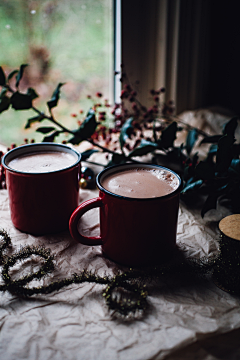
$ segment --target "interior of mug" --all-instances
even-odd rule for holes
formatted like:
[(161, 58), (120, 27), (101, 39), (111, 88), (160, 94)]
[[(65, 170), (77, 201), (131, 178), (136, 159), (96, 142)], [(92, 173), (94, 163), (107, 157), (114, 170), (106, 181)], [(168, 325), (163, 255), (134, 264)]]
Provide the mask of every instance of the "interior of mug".
[[(15, 148), (11, 150), (4, 155), (2, 159), (2, 163), (5, 168), (12, 171), (19, 172), (25, 172), (20, 170), (12, 169), (9, 165), (10, 161), (22, 156), (26, 156), (31, 154), (51, 152), (57, 152), (61, 153), (64, 152), (70, 154), (75, 157), (75, 162), (69, 166), (65, 167), (64, 169), (67, 169), (77, 165), (80, 162), (81, 158), (81, 154), (74, 149), (69, 147), (69, 146), (62, 144), (53, 143), (49, 143), (45, 142), (47, 143), (35, 143), (23, 145)], [(58, 170), (53, 170), (55, 171), (53, 172), (58, 171)], [(59, 170), (59, 171), (63, 170), (63, 169)]]
[[(107, 190), (103, 185), (104, 180), (108, 177), (116, 173), (116, 174), (122, 171), (124, 171), (134, 169), (134, 170), (138, 169), (142, 169), (150, 171), (153, 170), (160, 173), (162, 172), (166, 172), (171, 174), (174, 178), (176, 182), (176, 185), (173, 191), (169, 194), (160, 197), (165, 197), (172, 196), (178, 192), (180, 192), (182, 183), (181, 180), (180, 176), (173, 171), (167, 168), (163, 167), (159, 165), (145, 164), (133, 164), (128, 163), (126, 164), (122, 164), (113, 166), (105, 169), (98, 174), (97, 179), (96, 178), (98, 188), (102, 191), (110, 194), (114, 196), (118, 196), (130, 199), (135, 199), (130, 197), (126, 196), (117, 195), (117, 194)], [(146, 198), (139, 198), (139, 200), (143, 200)]]

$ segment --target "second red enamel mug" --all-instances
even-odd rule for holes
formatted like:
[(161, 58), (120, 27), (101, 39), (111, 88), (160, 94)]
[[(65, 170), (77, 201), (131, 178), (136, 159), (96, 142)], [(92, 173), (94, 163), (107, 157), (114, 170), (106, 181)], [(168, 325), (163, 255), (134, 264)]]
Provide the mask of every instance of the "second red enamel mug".
[[(84, 202), (74, 211), (70, 219), (69, 226), (72, 237), (76, 240), (83, 244), (91, 246), (96, 245), (101, 245), (103, 254), (118, 263), (129, 266), (143, 266), (161, 263), (171, 258), (176, 248), (176, 238), (181, 180), (179, 176), (171, 170), (158, 166), (146, 164), (125, 164), (107, 168), (97, 175), (97, 185), (99, 189), (99, 197)], [(177, 180), (177, 186), (175, 190), (169, 194), (163, 196), (151, 198), (132, 198), (115, 194), (105, 189), (102, 184), (104, 179), (111, 174), (116, 174), (123, 170), (138, 168), (140, 167), (147, 170), (152, 169), (156, 169), (160, 171), (169, 171)], [(98, 207), (100, 208), (100, 235), (96, 237), (87, 237), (78, 232), (78, 223), (83, 215), (89, 210)]]

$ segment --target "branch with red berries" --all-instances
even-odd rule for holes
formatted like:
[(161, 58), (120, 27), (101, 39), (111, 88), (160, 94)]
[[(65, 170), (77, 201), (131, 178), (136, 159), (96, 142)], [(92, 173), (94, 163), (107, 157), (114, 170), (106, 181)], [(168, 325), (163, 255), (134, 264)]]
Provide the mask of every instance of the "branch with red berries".
[[(140, 103), (136, 90), (127, 81), (126, 75), (122, 73), (121, 80), (125, 82), (121, 95), (121, 102), (111, 106), (107, 100), (98, 91), (93, 98), (90, 94), (87, 98), (92, 99), (92, 106), (85, 117), (82, 110), (78, 114), (71, 114), (76, 120), (76, 129), (70, 129), (58, 121), (54, 116), (53, 110), (58, 104), (64, 83), (59, 83), (53, 93), (51, 98), (47, 103), (47, 112), (41, 111), (34, 106), (34, 101), (38, 96), (35, 90), (30, 88), (24, 93), (20, 91), (19, 87), (26, 65), (24, 64), (6, 76), (1, 66), (0, 69), (0, 114), (11, 108), (18, 110), (24, 110), (31, 109), (35, 112), (35, 116), (28, 119), (24, 129), (30, 128), (34, 123), (42, 123), (45, 119), (51, 122), (53, 126), (40, 126), (35, 130), (43, 135), (43, 142), (50, 142), (57, 141), (58, 137), (63, 134), (67, 137), (63, 142), (77, 145), (84, 141), (88, 141), (92, 148), (82, 153), (82, 160), (88, 161), (93, 152), (99, 151), (105, 153), (108, 160), (107, 166), (129, 162), (136, 162), (141, 163), (146, 155), (151, 163), (156, 164), (160, 155), (165, 157), (167, 161), (178, 164), (178, 170), (183, 180), (182, 199), (187, 202), (190, 200), (195, 202), (195, 197), (203, 197), (202, 216), (211, 209), (216, 208), (218, 201), (222, 202), (234, 212), (240, 212), (240, 144), (237, 144), (234, 136), (238, 123), (238, 117), (232, 118), (225, 126), (220, 135), (210, 136), (204, 132), (185, 123), (174, 115), (174, 104), (171, 100), (166, 102), (162, 100), (165, 89), (151, 90), (149, 94), (152, 100), (152, 106), (146, 107)], [(205, 159), (200, 161), (194, 146), (199, 140), (203, 144), (211, 144)], [(176, 145), (177, 134), (183, 130), (187, 132), (186, 140), (180, 146)], [(5, 187), (4, 173), (1, 169), (0, 187)], [(15, 86), (12, 85), (14, 77), (15, 81)]]

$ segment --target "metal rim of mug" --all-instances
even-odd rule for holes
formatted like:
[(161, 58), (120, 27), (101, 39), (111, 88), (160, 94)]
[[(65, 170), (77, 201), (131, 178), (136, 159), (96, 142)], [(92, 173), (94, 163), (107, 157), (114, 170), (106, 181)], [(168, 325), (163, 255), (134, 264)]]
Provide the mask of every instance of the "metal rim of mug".
[[(172, 170), (168, 168), (164, 167), (160, 165), (155, 165), (144, 163), (138, 164), (134, 164), (126, 163), (128, 164), (124, 164), (114, 165), (109, 167), (103, 170), (97, 175), (96, 180), (97, 186), (99, 190), (114, 197), (123, 199), (131, 201), (155, 201), (161, 199), (165, 199), (173, 197), (179, 194), (181, 190), (182, 186), (182, 181), (179, 175)], [(175, 177), (176, 176), (179, 182), (178, 187), (172, 192), (166, 195), (158, 197), (150, 198), (138, 198), (128, 197), (116, 194), (109, 191), (104, 188), (101, 184), (102, 177), (105, 177), (108, 173), (108, 175), (112, 173), (116, 172), (117, 169), (124, 169), (124, 166), (126, 169), (133, 168), (151, 168), (165, 170), (172, 173)]]
[[(7, 152), (2, 158), (2, 164), (6, 170), (7, 170), (14, 173), (22, 174), (31, 176), (32, 175), (44, 175), (46, 176), (48, 174), (57, 173), (68, 170), (76, 166), (80, 163), (81, 159), (81, 154), (76, 150), (64, 144), (48, 142), (45, 142), (41, 143), (34, 143), (22, 145), (18, 147), (12, 149)], [(56, 150), (57, 148), (60, 149), (56, 151), (60, 151), (58, 152), (63, 151), (74, 154), (77, 156), (77, 160), (71, 165), (63, 168), (63, 169), (46, 172), (40, 173), (42, 172), (26, 172), (13, 169), (7, 165), (9, 162), (18, 156), (25, 155), (29, 154), (32, 151), (31, 148), (35, 148), (35, 151), (39, 151), (40, 148), (42, 152), (43, 151), (53, 151), (53, 147)]]

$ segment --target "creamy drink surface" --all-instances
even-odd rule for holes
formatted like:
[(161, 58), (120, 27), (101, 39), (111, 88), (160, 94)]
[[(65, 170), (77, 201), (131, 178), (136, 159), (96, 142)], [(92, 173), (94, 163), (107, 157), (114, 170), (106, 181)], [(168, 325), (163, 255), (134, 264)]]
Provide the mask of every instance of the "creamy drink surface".
[(69, 153), (65, 152), (51, 151), (45, 151), (43, 152), (37, 152), (29, 154), (25, 154), (13, 159), (13, 160), (9, 161), (8, 166), (13, 169), (23, 172), (32, 173), (45, 173), (59, 170), (63, 169), (72, 165), (76, 162), (77, 158), (73, 155)]
[(104, 178), (101, 184), (105, 189), (115, 194), (120, 195), (125, 197), (138, 198), (151, 198), (164, 196), (172, 192), (178, 188), (179, 184), (179, 180), (174, 174), (169, 171), (162, 169), (155, 169), (131, 168), (133, 169), (124, 170), (110, 174)]

